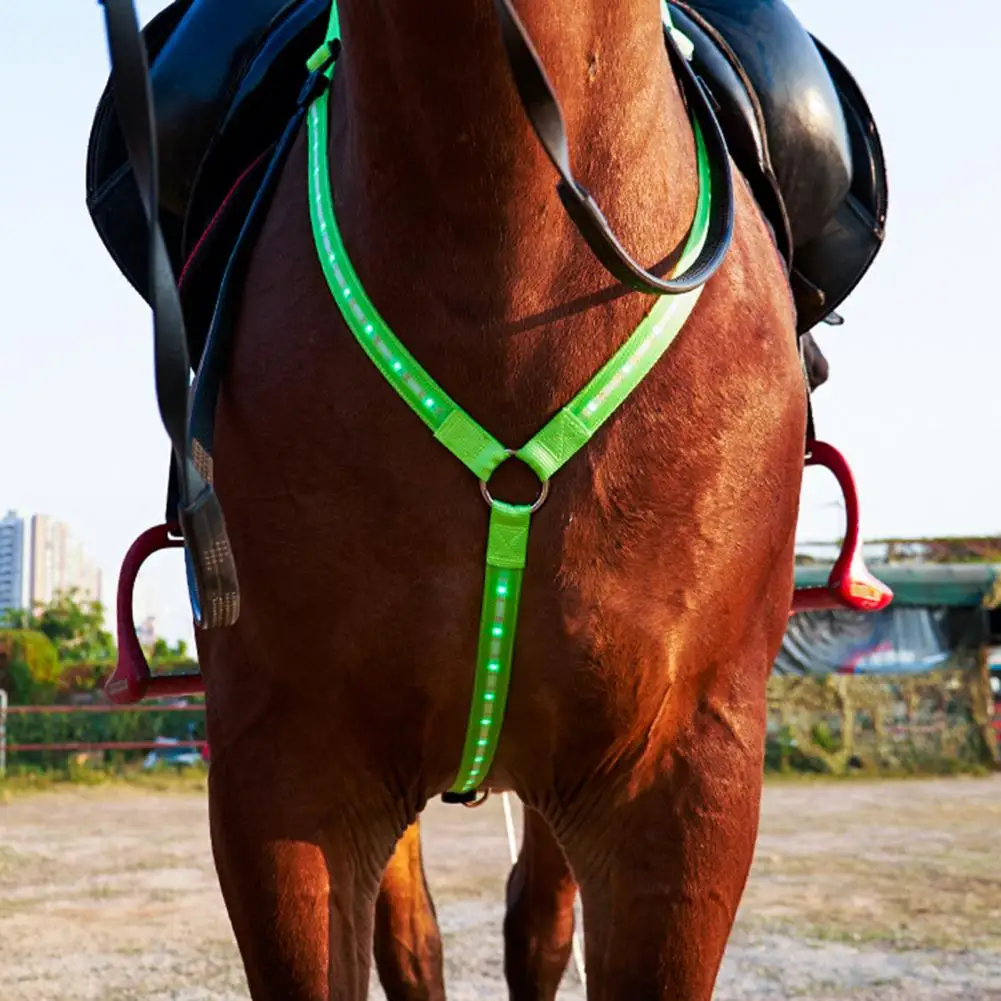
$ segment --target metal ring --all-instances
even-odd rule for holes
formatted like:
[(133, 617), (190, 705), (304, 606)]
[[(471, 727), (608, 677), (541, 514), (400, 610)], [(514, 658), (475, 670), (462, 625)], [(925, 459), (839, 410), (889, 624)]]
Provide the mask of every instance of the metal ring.
[(480, 790), (478, 797), (471, 801), (463, 803), (464, 808), (475, 809), (480, 807), (485, 804), (490, 795), (490, 789)]
[[(550, 484), (549, 479), (540, 480), (541, 486), (540, 492), (534, 503), (531, 506), (530, 513), (535, 514), (545, 502), (549, 494)], [(494, 501), (488, 489), (487, 480), (479, 480), (481, 493), (488, 506), (493, 507)], [(506, 458), (516, 457), (516, 451), (511, 449), (505, 449)]]

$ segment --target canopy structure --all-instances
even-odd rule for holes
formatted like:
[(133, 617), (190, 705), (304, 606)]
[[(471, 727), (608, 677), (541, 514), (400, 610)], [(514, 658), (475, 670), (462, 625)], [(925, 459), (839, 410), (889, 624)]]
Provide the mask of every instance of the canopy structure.
[[(911, 564), (871, 564), (870, 569), (895, 592), (892, 607), (936, 607), (973, 608), (998, 604), (990, 600), (996, 591), (1001, 591), (1001, 585), (996, 583), (1001, 577), (1001, 564), (984, 564), (972, 563), (960, 564), (915, 563)], [(830, 573), (831, 564), (797, 565), (795, 572), (796, 587), (824, 585)]]
[[(894, 602), (882, 612), (865, 614), (843, 611), (802, 613), (792, 616), (774, 667), (777, 673), (794, 675), (853, 674), (905, 675), (931, 671), (944, 666), (992, 639), (997, 631), (1001, 599), (1001, 563), (870, 563), (871, 570), (894, 591)], [(819, 562), (796, 566), (796, 587), (825, 584), (832, 564)]]

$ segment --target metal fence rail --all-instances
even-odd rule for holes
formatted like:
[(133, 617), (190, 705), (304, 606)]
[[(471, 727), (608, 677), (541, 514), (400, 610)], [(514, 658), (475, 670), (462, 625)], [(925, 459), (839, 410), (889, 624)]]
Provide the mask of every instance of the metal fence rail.
[(12, 753), (44, 751), (63, 752), (80, 752), (114, 750), (142, 750), (187, 748), (200, 750), (208, 746), (208, 742), (203, 740), (176, 740), (170, 739), (169, 743), (153, 741), (89, 742), (33, 743), (24, 743), (8, 744), (6, 750)]
[(204, 714), (204, 703), (189, 705), (145, 703), (127, 706), (105, 705), (39, 705), (9, 706), (7, 691), (0, 689), (0, 778), (6, 775), (9, 754), (39, 752), (81, 753), (111, 751), (196, 750), (204, 754), (209, 745), (206, 739), (163, 738), (151, 740), (85, 740), (79, 741), (67, 740), (47, 742), (9, 742), (8, 717), (90, 714), (117, 715), (184, 712)]
[(128, 706), (104, 705), (56, 705), (34, 706), (10, 706), (5, 710), (9, 715), (93, 713), (115, 714), (126, 713), (157, 712), (193, 712), (204, 711), (204, 704), (197, 704), (188, 706), (170, 705), (158, 705), (145, 703)]

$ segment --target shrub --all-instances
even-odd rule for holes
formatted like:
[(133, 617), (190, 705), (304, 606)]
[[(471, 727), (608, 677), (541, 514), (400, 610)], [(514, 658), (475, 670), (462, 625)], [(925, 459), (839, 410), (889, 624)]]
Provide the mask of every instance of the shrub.
[(61, 672), (61, 667), (56, 647), (49, 638), (40, 632), (32, 630), (13, 629), (0, 631), (0, 687), (7, 688), (12, 704), (46, 704), (54, 701)]

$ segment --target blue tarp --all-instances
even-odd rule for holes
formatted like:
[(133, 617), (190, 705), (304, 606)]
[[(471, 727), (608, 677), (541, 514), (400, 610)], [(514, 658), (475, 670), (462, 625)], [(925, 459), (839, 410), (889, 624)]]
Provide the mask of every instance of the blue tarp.
[(817, 675), (836, 673), (897, 675), (923, 673), (943, 666), (951, 656), (945, 626), (946, 608), (891, 607), (875, 614), (841, 611), (799, 613), (791, 618), (774, 669), (778, 674)]
[[(956, 632), (947, 628), (948, 616), (998, 602), (990, 600), (1001, 597), (996, 581), (1001, 574), (1001, 567), (993, 564), (872, 564), (869, 569), (895, 592), (893, 604), (879, 613), (857, 613), (844, 610), (796, 614), (791, 618), (775, 667), (776, 673), (795, 675), (841, 673), (898, 675), (928, 672), (946, 664), (956, 651), (950, 646)], [(816, 586), (826, 583), (831, 564), (796, 566), (796, 586)]]

